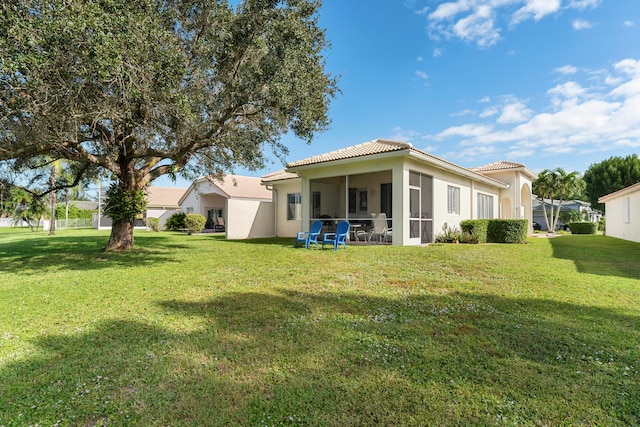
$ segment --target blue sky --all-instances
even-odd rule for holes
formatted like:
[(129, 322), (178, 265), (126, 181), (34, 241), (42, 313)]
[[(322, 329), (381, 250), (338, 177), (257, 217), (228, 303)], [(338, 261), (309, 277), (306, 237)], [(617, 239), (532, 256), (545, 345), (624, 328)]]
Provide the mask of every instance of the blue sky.
[[(466, 167), (478, 166), (499, 160), (519, 161), (535, 171), (559, 167), (582, 173), (592, 164), (614, 156), (625, 156), (640, 151), (640, 0), (324, 0), (319, 19), (333, 47), (326, 53), (327, 71), (338, 76), (341, 93), (331, 104), (331, 129), (321, 134), (309, 145), (288, 135), (282, 140), (290, 150), (288, 162), (378, 138), (386, 138), (410, 142), (416, 147)], [(265, 170), (250, 172), (238, 168), (237, 173), (256, 176), (282, 168), (282, 164), (275, 159)], [(163, 179), (154, 185), (171, 184)]]

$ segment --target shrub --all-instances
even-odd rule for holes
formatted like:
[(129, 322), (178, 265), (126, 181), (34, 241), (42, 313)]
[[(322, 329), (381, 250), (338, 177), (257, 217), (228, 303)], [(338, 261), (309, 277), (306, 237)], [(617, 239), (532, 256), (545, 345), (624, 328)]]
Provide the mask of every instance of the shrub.
[(596, 234), (597, 228), (597, 223), (587, 222), (573, 222), (568, 224), (572, 234)]
[(461, 232), (455, 226), (450, 228), (446, 222), (442, 227), (443, 233), (436, 235), (435, 240), (436, 243), (446, 243), (459, 242), (461, 237)]
[(200, 232), (204, 227), (206, 222), (206, 218), (200, 214), (186, 214), (184, 221), (185, 227), (190, 234)]
[(146, 218), (146, 223), (147, 227), (153, 231), (157, 232), (160, 231), (160, 221), (158, 218), (148, 217), (150, 218)]
[(183, 212), (176, 212), (168, 218), (165, 224), (165, 229), (171, 231), (180, 231), (186, 228), (185, 224), (185, 220), (186, 214)]
[(466, 234), (468, 239), (469, 243), (487, 243), (487, 232), (488, 228), (489, 220), (483, 219), (481, 220), (466, 220), (461, 222), (460, 225), (462, 232)]
[(525, 243), (526, 241), (528, 225), (528, 220), (517, 220), (495, 219), (488, 222), (487, 237), (487, 242), (500, 243)]

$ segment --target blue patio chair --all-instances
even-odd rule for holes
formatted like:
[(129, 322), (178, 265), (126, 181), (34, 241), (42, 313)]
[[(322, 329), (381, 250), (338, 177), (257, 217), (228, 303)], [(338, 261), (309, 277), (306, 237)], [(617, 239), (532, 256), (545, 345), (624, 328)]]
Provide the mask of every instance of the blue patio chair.
[(299, 242), (304, 242), (306, 249), (310, 249), (309, 248), (310, 243), (314, 243), (318, 245), (317, 239), (321, 232), (322, 226), (322, 221), (314, 221), (311, 226), (310, 231), (306, 232), (298, 232), (296, 238), (295, 247), (297, 247)]
[(322, 242), (322, 248), (326, 244), (332, 244), (334, 247), (334, 251), (338, 249), (339, 245), (343, 245), (346, 249), (346, 240), (349, 232), (350, 224), (346, 221), (341, 221), (338, 225), (335, 233), (325, 233)]

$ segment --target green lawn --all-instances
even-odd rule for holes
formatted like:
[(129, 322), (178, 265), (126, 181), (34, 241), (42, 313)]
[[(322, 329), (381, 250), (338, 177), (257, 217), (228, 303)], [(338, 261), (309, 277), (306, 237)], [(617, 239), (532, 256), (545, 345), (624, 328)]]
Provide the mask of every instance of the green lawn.
[(109, 234), (92, 230), (59, 231), (57, 236), (0, 228), (0, 426), (241, 425), (271, 426), (312, 425), (636, 425), (640, 423), (640, 245), (601, 236), (569, 236), (530, 239), (527, 245), (432, 245), (428, 247), (353, 246), (338, 251), (293, 249), (292, 241), (278, 239), (228, 242), (211, 235), (136, 232), (136, 249), (127, 253), (101, 253)]

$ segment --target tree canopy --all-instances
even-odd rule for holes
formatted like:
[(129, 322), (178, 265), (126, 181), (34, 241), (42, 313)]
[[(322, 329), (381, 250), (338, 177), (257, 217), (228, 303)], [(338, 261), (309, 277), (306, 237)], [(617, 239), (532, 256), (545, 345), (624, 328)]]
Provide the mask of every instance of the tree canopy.
[(604, 212), (605, 205), (597, 202), (599, 198), (640, 182), (640, 159), (636, 153), (625, 157), (612, 157), (601, 162), (593, 164), (585, 171), (584, 178), (586, 185), (585, 191), (589, 201), (593, 207), (599, 209)]
[[(573, 199), (583, 191), (585, 183), (578, 172), (567, 172), (561, 168), (557, 168), (553, 170), (546, 169), (539, 173), (537, 178), (533, 183), (533, 192), (538, 198), (542, 204), (547, 230), (552, 231), (556, 230), (557, 223), (560, 216), (560, 212), (563, 202), (567, 200)], [(549, 202), (549, 211), (547, 211), (547, 199)]]
[[(316, 19), (321, 2), (309, 0), (244, 0), (233, 6), (222, 0), (105, 0), (90, 2), (79, 0), (7, 0), (0, 7), (0, 161), (17, 161), (45, 156), (51, 160), (64, 159), (75, 165), (78, 176), (97, 168), (111, 177), (125, 199), (137, 200), (137, 195), (159, 176), (180, 174), (188, 178), (208, 174), (221, 174), (238, 165), (252, 169), (262, 167), (270, 152), (283, 158), (287, 151), (279, 138), (288, 131), (307, 141), (328, 127), (328, 104), (337, 92), (336, 78), (325, 72), (324, 52), (330, 47)], [(126, 249), (133, 245), (133, 217), (115, 220), (108, 248)]]

